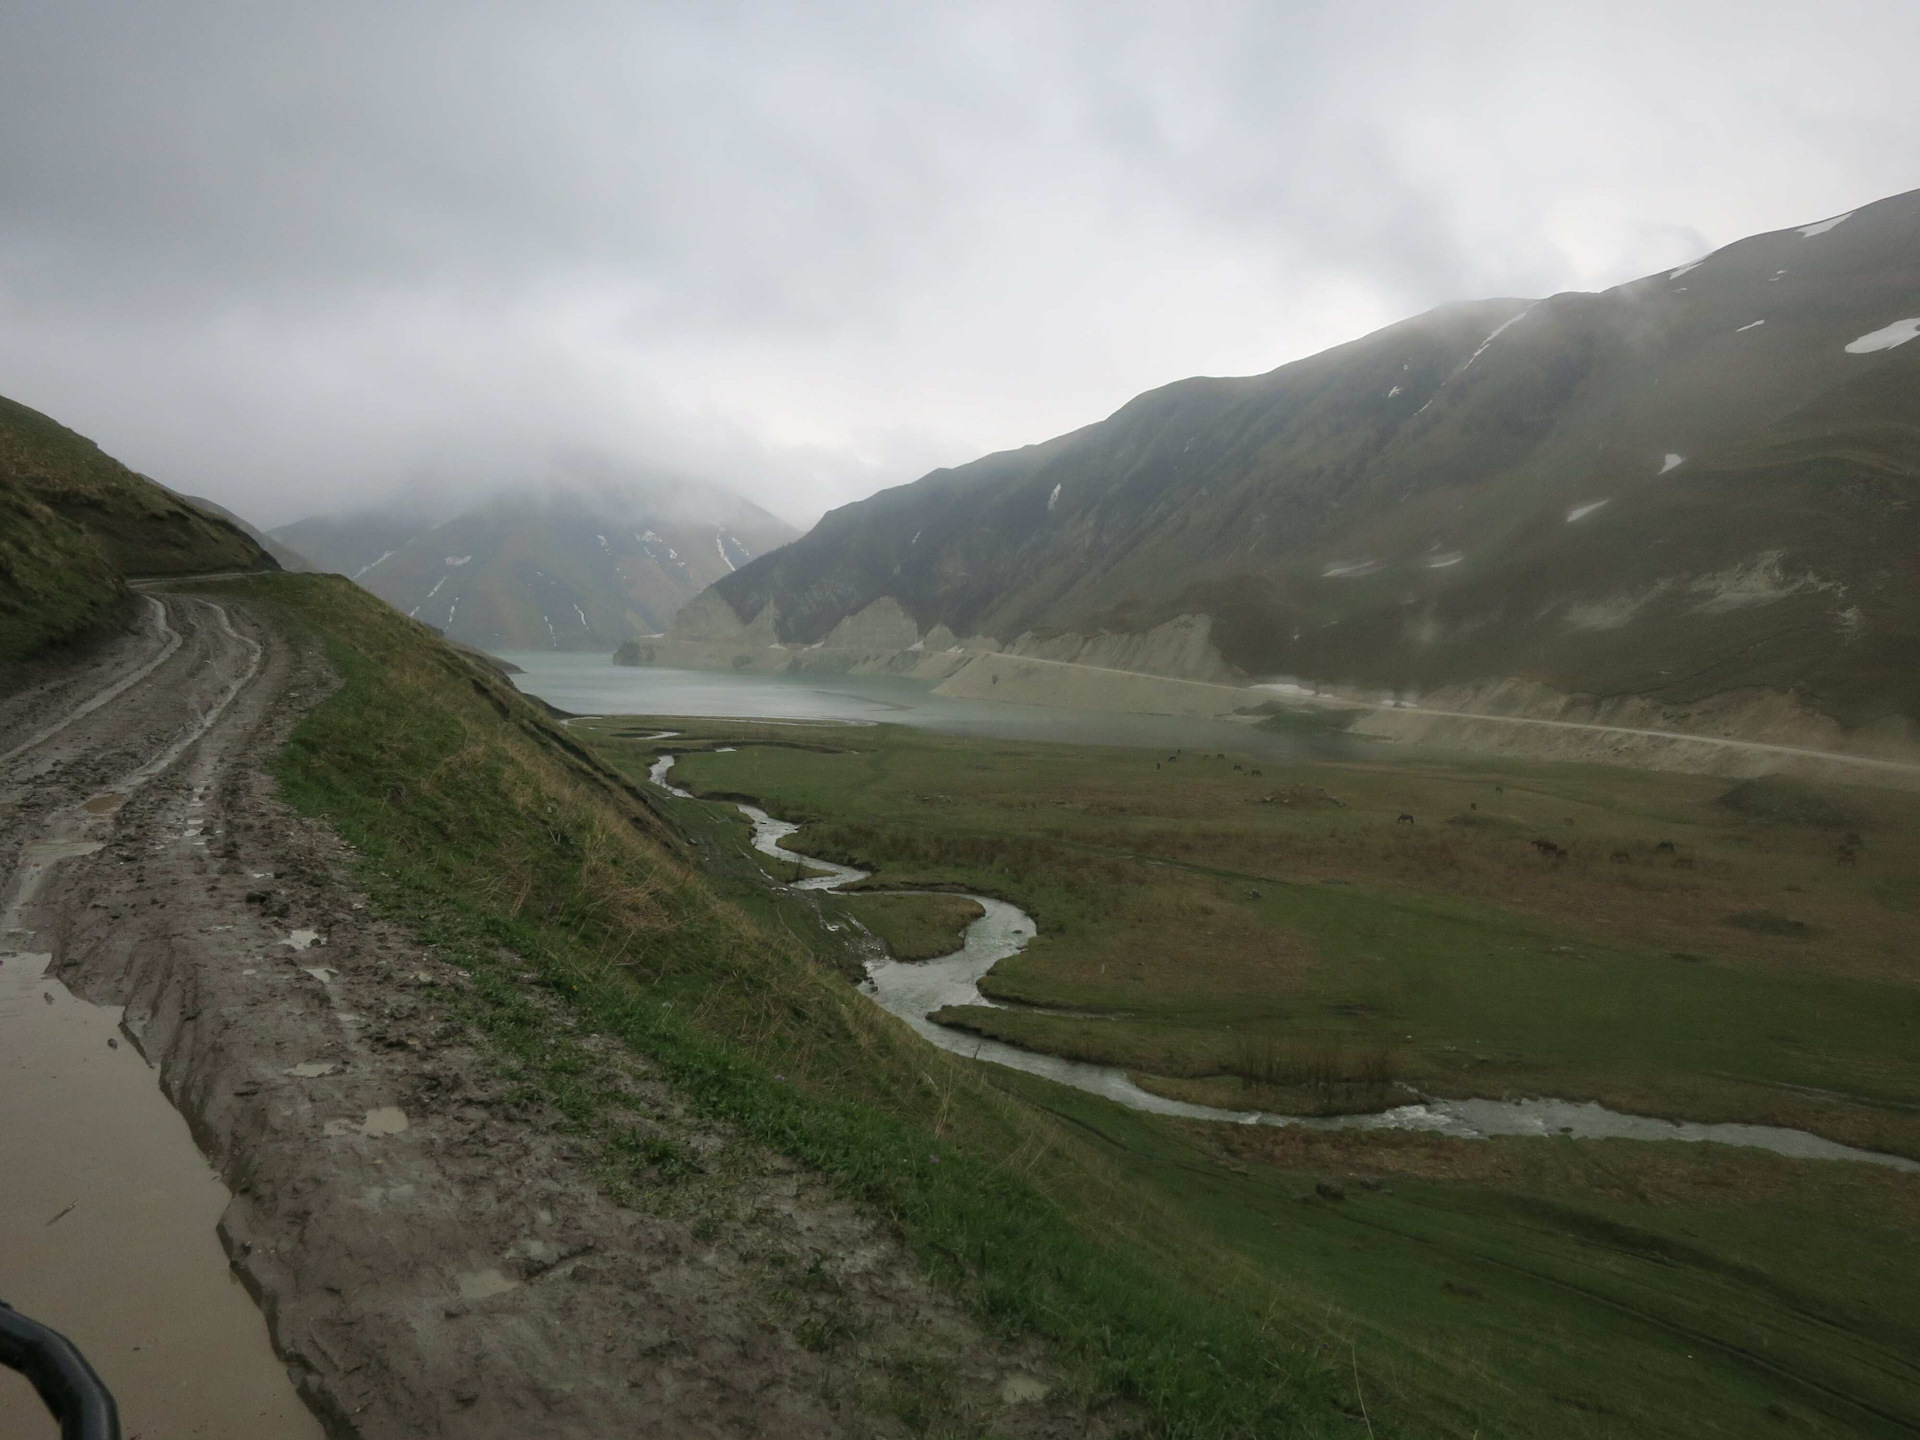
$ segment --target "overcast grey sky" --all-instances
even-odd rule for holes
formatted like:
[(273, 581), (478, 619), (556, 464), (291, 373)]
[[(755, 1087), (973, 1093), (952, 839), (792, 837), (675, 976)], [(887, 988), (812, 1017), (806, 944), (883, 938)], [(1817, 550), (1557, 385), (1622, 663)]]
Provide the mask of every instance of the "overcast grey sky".
[(1757, 231), (1805, 222), (1920, 184), (1920, 3), (1476, 3), (836, 3), (124, 3), (0, 0), (0, 392), (50, 412), (167, 484), (212, 496), (266, 525), (368, 502), (424, 476), (475, 489), (543, 471), (558, 450), (604, 451), (639, 467), (718, 478), (797, 524), (882, 486), (1099, 419), (1140, 390), (1193, 373), (1255, 373), (1447, 300), (1605, 287)]

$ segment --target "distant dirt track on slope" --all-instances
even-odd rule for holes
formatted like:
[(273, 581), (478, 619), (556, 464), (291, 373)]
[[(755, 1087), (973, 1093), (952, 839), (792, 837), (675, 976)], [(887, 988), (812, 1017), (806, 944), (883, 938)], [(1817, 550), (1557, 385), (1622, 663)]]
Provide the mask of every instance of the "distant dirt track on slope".
[[(982, 1337), (956, 1300), (933, 1291), (892, 1229), (783, 1160), (743, 1149), (728, 1183), (730, 1243), (699, 1238), (694, 1216), (615, 1205), (569, 1135), (516, 1092), (446, 1001), (472, 982), (400, 927), (374, 918), (348, 875), (356, 856), (329, 828), (280, 802), (268, 766), (304, 712), (338, 684), (315, 648), (293, 643), (245, 596), (156, 590), (144, 625), (0, 700), (0, 906), (54, 958), (49, 973), (92, 1002), (125, 1005), (122, 1024), (231, 1193), (218, 1232), (235, 1272), (260, 1304), (273, 1348), (329, 1434), (372, 1440), (429, 1435), (476, 1437), (867, 1435), (869, 1416), (835, 1400), (864, 1382), (851, 1356), (808, 1350), (768, 1313), (766, 1253), (819, 1253), (835, 1261), (842, 1300), (882, 1334), (944, 1353), (985, 1388), (1045, 1365), (1033, 1347)], [(682, 1103), (635, 1058), (608, 1045), (594, 1050), (641, 1114), (680, 1115)], [(1105, 1432), (1046, 1403), (998, 1408), (1000, 1432), (1027, 1440)], [(172, 1303), (131, 1278), (101, 1294), (148, 1326)], [(122, 1408), (180, 1434), (218, 1431), (155, 1402), (137, 1410)], [(180, 1372), (222, 1363), (187, 1351), (167, 1379), (173, 1392)], [(249, 1432), (279, 1440), (309, 1432), (252, 1421)]]
[[(1326, 707), (1364, 709), (1385, 713), (1413, 715), (1655, 739), (1864, 767), (1920, 777), (1920, 764), (1887, 760), (1833, 751), (1671, 731), (1403, 705), (1377, 705), (1353, 700)], [(994, 659), (1145, 679), (1237, 696), (1245, 700), (1274, 698), (1252, 688), (1156, 676), (1080, 663), (1001, 653)]]
[[(68, 689), (104, 681), (100, 689), (69, 708), (59, 709), (56, 718), (0, 755), (0, 766), (49, 740), (63, 730), (118, 697), (171, 657), (181, 644), (181, 637), (167, 621), (165, 606), (148, 596), (149, 614), (136, 634), (110, 651), (117, 660), (128, 650), (139, 650), (142, 641), (149, 638), (155, 643), (150, 658), (141, 656), (133, 661), (135, 668), (114, 678), (115, 668), (101, 657), (79, 674), (64, 677)], [(46, 696), (22, 696), (22, 707), (39, 704), (34, 713), (44, 713)]]

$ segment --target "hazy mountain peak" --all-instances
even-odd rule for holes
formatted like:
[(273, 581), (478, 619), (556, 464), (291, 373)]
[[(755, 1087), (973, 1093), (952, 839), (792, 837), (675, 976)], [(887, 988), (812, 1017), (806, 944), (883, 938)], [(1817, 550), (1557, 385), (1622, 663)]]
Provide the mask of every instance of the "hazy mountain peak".
[(274, 538), (308, 556), (320, 567), (346, 574), (396, 607), (467, 643), (490, 649), (541, 648), (611, 650), (626, 638), (663, 631), (683, 604), (706, 585), (795, 537), (791, 526), (721, 487), (707, 483), (653, 479), (577, 461), (564, 473), (501, 492), (451, 517), (430, 517), (410, 508), (369, 510), (338, 517), (311, 517), (273, 531)]

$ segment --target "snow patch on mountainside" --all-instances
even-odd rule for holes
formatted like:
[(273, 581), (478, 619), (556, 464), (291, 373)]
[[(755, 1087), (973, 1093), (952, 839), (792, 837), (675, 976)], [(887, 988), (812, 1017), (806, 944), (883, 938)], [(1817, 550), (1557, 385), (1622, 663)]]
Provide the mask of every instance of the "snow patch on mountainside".
[(1806, 238), (1813, 238), (1829, 232), (1851, 217), (1855, 213), (1851, 211), (1799, 228), (1800, 235)]
[(1862, 354), (1891, 349), (1904, 344), (1920, 336), (1920, 316), (1897, 321), (1880, 329), (1862, 336), (1844, 346), (1847, 353)]
[(1658, 473), (1664, 475), (1684, 463), (1685, 457), (1675, 452), (1666, 452), (1662, 466)]
[(1494, 342), (1506, 330), (1526, 317), (1534, 306), (1530, 305), (1525, 308), (1495, 328), (1459, 368), (1463, 371), (1471, 366)]
[(1381, 562), (1371, 559), (1331, 562), (1322, 570), (1322, 578), (1358, 578), (1375, 573), (1381, 568)]
[(1567, 523), (1574, 523), (1595, 512), (1599, 509), (1610, 503), (1610, 498), (1587, 502), (1572, 508), (1567, 513), (1565, 519)]

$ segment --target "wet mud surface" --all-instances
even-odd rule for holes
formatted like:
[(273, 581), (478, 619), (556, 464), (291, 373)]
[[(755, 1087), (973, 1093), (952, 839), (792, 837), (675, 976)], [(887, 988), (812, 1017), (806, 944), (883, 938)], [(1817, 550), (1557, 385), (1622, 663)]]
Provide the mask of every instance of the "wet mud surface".
[[(588, 1040), (597, 1063), (651, 1113), (678, 1118), (725, 1178), (698, 1218), (672, 1199), (614, 1204), (553, 1116), (512, 1098), (491, 1057), (444, 1001), (468, 981), (396, 927), (372, 919), (349, 878), (354, 857), (328, 828), (281, 805), (265, 766), (302, 712), (334, 685), (324, 665), (238, 601), (159, 595), (141, 631), (0, 704), (1, 884), (1, 1063), (41, 1087), (0, 1132), (0, 1294), (74, 1335), (118, 1391), (129, 1436), (310, 1436), (363, 1436), (697, 1436), (906, 1434), (895, 1414), (861, 1398), (884, 1386), (881, 1350), (937, 1356), (957, 1415), (1009, 1436), (1104, 1434), (1108, 1427), (1043, 1394), (1056, 1378), (1033, 1349), (983, 1338), (956, 1302), (931, 1290), (889, 1227), (782, 1160), (695, 1125), (639, 1058)], [(86, 1242), (153, 1232), (202, 1292), (228, 1300), (235, 1334), (195, 1333), (213, 1300), (180, 1317), (180, 1281)], [(794, 1333), (816, 1303), (781, 1284), (773, 1257), (799, 1258), (860, 1344), (809, 1350)], [(153, 1148), (107, 1146), (62, 1190), (49, 1156), (113, 1115)], [(75, 719), (75, 711), (152, 660), (151, 671)], [(38, 1246), (41, 1280), (14, 1263)]]

